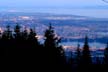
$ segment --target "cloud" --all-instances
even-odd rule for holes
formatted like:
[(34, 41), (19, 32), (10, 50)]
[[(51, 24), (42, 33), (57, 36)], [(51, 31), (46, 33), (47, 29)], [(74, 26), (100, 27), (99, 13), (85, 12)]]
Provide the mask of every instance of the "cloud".
[(102, 0), (103, 2), (108, 3), (108, 0)]

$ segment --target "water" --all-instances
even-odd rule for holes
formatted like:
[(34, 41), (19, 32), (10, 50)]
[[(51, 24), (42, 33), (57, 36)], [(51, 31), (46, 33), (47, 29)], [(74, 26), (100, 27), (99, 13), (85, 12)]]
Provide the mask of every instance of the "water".
[[(96, 58), (99, 57), (99, 59), (102, 63), (103, 62), (104, 52), (105, 51), (103, 51), (106, 45), (107, 44), (103, 44), (98, 42), (91, 42), (93, 43), (89, 43), (90, 49), (93, 50), (89, 53), (91, 53), (92, 61), (94, 63), (98, 62), (97, 61)], [(70, 54), (71, 51), (73, 56), (72, 56), (74, 59), (76, 56), (76, 50), (78, 43), (76, 42), (63, 42), (61, 43), (63, 46), (67, 46), (67, 48), (65, 48), (65, 56), (66, 54), (67, 58), (70, 58), (71, 56), (71, 52)], [(84, 43), (83, 42), (79, 42), (81, 50), (83, 47)], [(68, 47), (69, 46), (71, 47)]]
[[(102, 43), (96, 42), (91, 42), (90, 44), (89, 42), (89, 47), (92, 49), (104, 49), (106, 46), (107, 45)], [(61, 45), (65, 46), (69, 46), (75, 48), (77, 48), (78, 44), (78, 42), (62, 42)], [(83, 42), (79, 42), (80, 46), (80, 48), (82, 48), (84, 44)]]

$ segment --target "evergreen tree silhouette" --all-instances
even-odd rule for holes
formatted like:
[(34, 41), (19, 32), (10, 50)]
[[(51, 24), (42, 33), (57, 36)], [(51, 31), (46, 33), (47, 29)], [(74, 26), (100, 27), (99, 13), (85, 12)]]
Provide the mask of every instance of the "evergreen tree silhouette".
[(91, 56), (88, 43), (88, 37), (86, 35), (84, 45), (81, 58), (81, 65), (80, 66), (83, 71), (86, 72), (91, 70), (90, 67), (91, 69), (92, 59), (91, 61)]
[(98, 70), (96, 71), (101, 71), (105, 72), (104, 69), (105, 71), (104, 65), (101, 61), (99, 56), (97, 56), (96, 59), (96, 64), (93, 64), (92, 67), (94, 65), (94, 69)]
[(91, 60), (91, 56), (88, 43), (88, 37), (86, 35), (84, 45), (82, 53), (83, 64), (91, 64), (92, 63)]
[(3, 32), (2, 39), (8, 40), (13, 38), (12, 33), (11, 29), (10, 31), (10, 26), (8, 24), (6, 27), (6, 30)]
[(107, 45), (104, 51), (104, 71), (107, 72), (108, 64), (108, 42)]
[(9, 25), (5, 28), (7, 28), (6, 33), (7, 39), (12, 39), (13, 38), (12, 33), (11, 29), (10, 31), (10, 26)]
[[(45, 71), (54, 71), (73, 72), (79, 72), (84, 71), (82, 72), (92, 71), (92, 67), (93, 68), (97, 70), (107, 70), (108, 62), (108, 44), (107, 42), (107, 46), (104, 51), (104, 64), (102, 64), (100, 59), (98, 58), (100, 57), (96, 57), (96, 64), (93, 64), (92, 61), (91, 55), (88, 43), (88, 38), (86, 35), (84, 44), (83, 49), (84, 50), (80, 50), (80, 46), (79, 43), (76, 52), (76, 57), (74, 58), (73, 52), (71, 52), (71, 56), (68, 62), (66, 61), (65, 52), (63, 48), (64, 47), (59, 44), (61, 42), (61, 38), (58, 37), (55, 32), (54, 29), (50, 23), (49, 26), (47, 30), (46, 30), (44, 35), (45, 39), (44, 44), (41, 44), (39, 43), (37, 33), (35, 29), (30, 29), (28, 33), (28, 29), (26, 28), (22, 31), (21, 32), (21, 28), (19, 24), (17, 24), (14, 29), (14, 31), (12, 31), (9, 25), (6, 26), (6, 30), (2, 33), (0, 30), (0, 46), (2, 50), (3, 48), (4, 56), (4, 65), (13, 68), (21, 69), (21, 66), (24, 70), (26, 66), (27, 70), (35, 70), (35, 71), (39, 69), (39, 68), (44, 69), (45, 67)], [(12, 66), (12, 67), (10, 66), (11, 64)], [(41, 71), (40, 69), (39, 71)], [(34, 65), (36, 66), (33, 66)], [(39, 67), (36, 67), (37, 66)], [(89, 70), (86, 70), (87, 69)]]
[(15, 57), (21, 59), (19, 58), (23, 57), (25, 51), (23, 49), (25, 48), (24, 44), (24, 40), (23, 40), (20, 24), (19, 26), (18, 22), (14, 28), (14, 37), (13, 48), (16, 48), (14, 49), (15, 51), (14, 52), (15, 56), (14, 54)]
[(36, 30), (30, 29), (30, 34), (29, 32), (28, 38), (29, 42), (33, 42), (37, 45), (39, 45), (37, 34), (35, 31)]
[[(10, 26), (8, 25), (7, 24), (6, 29), (3, 33), (2, 38), (2, 42), (3, 46), (2, 47), (4, 48), (5, 52), (4, 51), (5, 55), (9, 56), (7, 55), (11, 54), (9, 53), (12, 47), (12, 45), (11, 45), (13, 37), (12, 32), (10, 29)], [(4, 46), (4, 44), (5, 44), (5, 45)], [(9, 48), (10, 48), (10, 49), (9, 50)]]
[(14, 34), (15, 38), (15, 39), (19, 40), (18, 39), (20, 40), (21, 36), (21, 32), (20, 28), (21, 28), (18, 23), (17, 23), (14, 29), (15, 35)]
[(82, 67), (81, 60), (81, 53), (80, 44), (78, 42), (76, 53), (76, 61), (75, 59), (76, 63), (76, 72), (80, 72)]
[(23, 39), (26, 40), (27, 40), (28, 36), (28, 32), (26, 26), (24, 30), (22, 33)]
[[(14, 29), (14, 32), (11, 31), (10, 26), (7, 26), (6, 29), (1, 36), (0, 43), (1, 43), (0, 47), (4, 49), (4, 57), (7, 57), (8, 63), (5, 64), (11, 65), (10, 64), (13, 66), (10, 68), (17, 68), (21, 69), (22, 66), (23, 68), (23, 66), (27, 68), (28, 69), (26, 70), (31, 69), (35, 68), (33, 69), (37, 68), (35, 67), (37, 65), (38, 66), (37, 69), (40, 68), (49, 67), (45, 69), (47, 70), (46, 71), (50, 70), (49, 68), (53, 69), (51, 70), (59, 71), (63, 71), (63, 70), (67, 71), (69, 69), (65, 66), (67, 65), (65, 58), (63, 47), (60, 44), (59, 46), (59, 42), (62, 40), (60, 38), (56, 37), (55, 33), (52, 26), (51, 27), (51, 23), (48, 29), (46, 30), (45, 35), (45, 39), (46, 37), (44, 45), (40, 45), (39, 41), (38, 43), (37, 33), (34, 31), (36, 30), (30, 29), (30, 32), (27, 32), (27, 30), (25, 27), (24, 31), (21, 31), (21, 27), (17, 24)], [(32, 66), (32, 64), (35, 65), (35, 66)], [(40, 65), (42, 66), (39, 66)]]
[[(64, 53), (64, 51), (61, 46), (59, 46), (60, 39), (57, 37), (56, 36), (54, 30), (54, 29), (51, 24), (50, 24), (48, 29), (45, 31), (45, 36), (44, 34), (45, 38), (44, 46), (45, 48), (45, 53), (46, 57), (45, 55), (47, 64), (48, 67), (53, 68), (51, 69), (56, 71), (57, 69), (59, 71), (60, 69), (60, 71), (64, 69), (65, 60), (64, 56), (65, 58)], [(49, 63), (49, 66), (48, 65)]]
[[(45, 32), (45, 36), (46, 40), (45, 38), (45, 44), (44, 42), (45, 47), (57, 47), (57, 37), (55, 37), (55, 35), (52, 25), (50, 23), (49, 27)], [(50, 44), (49, 45), (49, 43), (50, 43)]]
[(70, 56), (68, 62), (69, 72), (73, 72), (71, 71), (75, 69), (74, 66), (75, 68), (74, 63), (73, 53), (74, 52), (70, 51)]
[(108, 42), (107, 45), (104, 51), (104, 61), (107, 66), (108, 64)]
[(80, 45), (81, 44), (78, 44), (76, 54), (76, 59), (78, 66), (80, 64), (81, 56)]

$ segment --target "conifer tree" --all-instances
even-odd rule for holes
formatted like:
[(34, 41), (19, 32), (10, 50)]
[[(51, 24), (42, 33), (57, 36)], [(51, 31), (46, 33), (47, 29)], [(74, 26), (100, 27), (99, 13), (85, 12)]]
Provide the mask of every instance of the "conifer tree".
[[(54, 30), (54, 29), (51, 24), (50, 24), (48, 29), (45, 31), (45, 36), (44, 34), (45, 38), (44, 46), (45, 48), (45, 53), (46, 57), (45, 55), (46, 59), (46, 62), (47, 60), (50, 65), (48, 65), (54, 68), (52, 69), (58, 70), (56, 69), (61, 70), (63, 70), (60, 68), (63, 68), (65, 62), (64, 61), (64, 51), (61, 46), (59, 46), (60, 39), (57, 37), (56, 36)], [(63, 62), (64, 62), (64, 63), (63, 64)]]
[(89, 47), (88, 41), (88, 37), (86, 35), (85, 40), (82, 52), (81, 58), (81, 62), (79, 68), (79, 70), (82, 70), (82, 72), (86, 72), (90, 71), (92, 66), (90, 65), (92, 65), (92, 61)]
[(3, 39), (7, 39), (8, 40), (13, 38), (12, 33), (11, 29), (10, 31), (10, 26), (8, 25), (7, 24), (6, 29), (3, 33), (2, 37)]
[(26, 26), (24, 30), (22, 33), (23, 39), (26, 40), (27, 40), (28, 36), (28, 32)]
[(81, 55), (80, 44), (78, 44), (76, 52), (76, 58), (77, 64), (80, 64)]
[(107, 66), (108, 64), (108, 42), (107, 45), (104, 51), (104, 61)]
[(36, 30), (30, 29), (30, 33), (29, 34), (28, 39), (32, 40), (36, 38), (37, 35), (35, 31)]
[(84, 45), (82, 53), (82, 56), (83, 66), (84, 64), (87, 65), (91, 64), (91, 56), (88, 43), (88, 37), (86, 35)]
[(55, 38), (55, 33), (51, 24), (50, 23), (49, 27), (45, 32), (45, 39), (46, 37), (44, 45), (50, 47), (57, 47), (57, 42), (58, 40), (56, 36)]
[(10, 26), (8, 24), (7, 28), (7, 32), (6, 30), (8, 39), (12, 39), (13, 38), (12, 33), (11, 29), (10, 31)]
[(28, 35), (28, 41), (33, 43), (35, 46), (39, 46), (40, 44), (38, 41), (38, 39), (36, 31), (32, 29), (30, 29), (30, 33)]
[(74, 64), (73, 59), (73, 53), (74, 52), (70, 51), (70, 55), (69, 62), (70, 67), (72, 68), (73, 62)]
[(14, 29), (15, 34), (15, 38), (18, 39), (21, 37), (21, 33), (20, 28), (21, 28), (18, 23), (17, 24)]

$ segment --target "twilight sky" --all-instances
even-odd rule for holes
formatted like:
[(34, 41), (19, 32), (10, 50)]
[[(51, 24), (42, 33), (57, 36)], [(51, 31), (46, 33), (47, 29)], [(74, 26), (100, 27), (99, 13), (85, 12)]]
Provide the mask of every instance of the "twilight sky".
[(107, 3), (103, 2), (105, 0), (1, 0), (0, 2), (0, 6), (4, 7), (2, 6), (9, 7), (20, 7), (33, 6), (59, 6), (57, 7), (61, 6), (65, 6), (63, 5), (68, 6), (91, 6), (104, 5), (108, 5)]
[[(75, 12), (77, 16), (77, 14), (79, 15), (92, 16), (97, 17), (101, 17), (103, 16), (101, 15), (99, 14), (103, 12), (104, 12), (104, 16), (103, 17), (108, 17), (107, 12), (108, 14), (108, 4), (107, 2), (108, 0), (1, 0), (0, 3), (0, 11), (5, 11), (3, 10), (10, 11), (28, 11), (26, 10), (30, 11), (47, 12), (52, 13), (50, 12), (54, 13), (62, 13), (63, 11), (68, 14), (75, 14)], [(86, 13), (87, 9), (89, 11), (90, 9), (91, 13), (90, 11), (91, 14), (90, 15), (87, 11)], [(66, 11), (64, 11), (64, 9), (69, 9)], [(79, 11), (80, 9), (79, 13), (77, 12), (79, 8)], [(98, 11), (98, 13), (94, 13), (96, 12)], [(71, 11), (73, 10), (74, 12)], [(71, 13), (68, 12), (70, 11)], [(58, 9), (58, 12), (57, 11)]]

